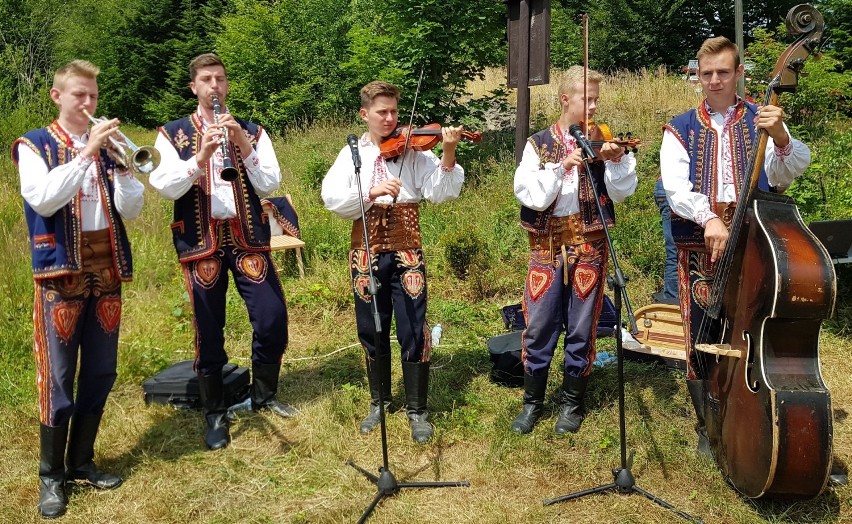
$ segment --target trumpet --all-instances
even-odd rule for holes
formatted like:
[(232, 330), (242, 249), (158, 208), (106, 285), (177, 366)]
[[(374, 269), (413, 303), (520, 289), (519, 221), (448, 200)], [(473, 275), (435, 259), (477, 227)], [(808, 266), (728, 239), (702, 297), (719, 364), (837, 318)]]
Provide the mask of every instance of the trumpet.
[[(161, 158), (158, 150), (152, 146), (144, 146), (140, 147), (136, 145), (124, 134), (120, 131), (116, 130), (122, 142), (111, 136), (110, 135), (109, 140), (114, 159), (119, 167), (130, 169), (135, 174), (149, 174), (155, 170), (158, 166)], [(93, 124), (103, 122), (106, 118), (97, 118), (93, 116), (84, 108), (83, 112)]]
[[(220, 175), (223, 180), (228, 182), (232, 182), (237, 179), (239, 174), (237, 169), (233, 167), (233, 163), (230, 154), (229, 140), (227, 127), (222, 127), (223, 135), (221, 146), (223, 159), (223, 168)], [(220, 102), (217, 95), (213, 94), (212, 99), (214, 118), (214, 123), (218, 125), (221, 112)]]

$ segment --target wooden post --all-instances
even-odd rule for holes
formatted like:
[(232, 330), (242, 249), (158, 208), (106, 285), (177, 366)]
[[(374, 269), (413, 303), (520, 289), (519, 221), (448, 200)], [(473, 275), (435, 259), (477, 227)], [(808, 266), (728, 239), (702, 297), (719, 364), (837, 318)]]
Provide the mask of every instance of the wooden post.
[(549, 84), (550, 0), (504, 0), (508, 5), (508, 22), (507, 29), (509, 45), (509, 58), (507, 70), (507, 86), (517, 88), (516, 140), (515, 145), (515, 161), (519, 164), (528, 137), (530, 124), (530, 90), (528, 86)]
[(530, 30), (530, 8), (528, 0), (520, 0), (519, 27), (519, 38), (520, 44), (518, 58), (517, 109), (515, 143), (515, 157), (516, 165), (520, 163), (525, 146), (529, 129), (530, 98), (529, 79), (529, 52)]

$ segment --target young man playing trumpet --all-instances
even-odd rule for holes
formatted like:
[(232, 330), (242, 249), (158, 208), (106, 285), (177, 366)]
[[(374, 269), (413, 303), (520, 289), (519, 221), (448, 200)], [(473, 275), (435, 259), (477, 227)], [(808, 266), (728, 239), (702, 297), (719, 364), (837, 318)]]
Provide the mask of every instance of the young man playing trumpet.
[(116, 377), (122, 282), (131, 280), (132, 266), (130, 247), (122, 220), (137, 218), (142, 209), (144, 186), (125, 168), (119, 168), (105, 148), (118, 127), (118, 119), (98, 121), (90, 130), (87, 113), (94, 114), (97, 106), (99, 69), (88, 61), (74, 60), (57, 71), (49, 94), (59, 109), (59, 117), (47, 127), (30, 131), (12, 145), (12, 156), (19, 170), (25, 213), (29, 231), (35, 289), (33, 321), (40, 425), (40, 482), (39, 511), (44, 518), (55, 518), (66, 512), (65, 480), (89, 484), (100, 489), (114, 489), (122, 483), (121, 477), (100, 471), (93, 462), (95, 441), (107, 398)]
[[(174, 201), (174, 221), (171, 226), (173, 238), (193, 307), (195, 330), (195, 367), (199, 380), (202, 404), (207, 424), (206, 445), (211, 450), (223, 448), (230, 442), (222, 370), (228, 359), (224, 346), (224, 329), (229, 269), (246, 305), (254, 332), (252, 346), (252, 384), (248, 408), (252, 410), (267, 408), (281, 417), (295, 416), (296, 410), (275, 400), (282, 358), (288, 342), (287, 312), (283, 291), (269, 252), (270, 229), (259, 200), (279, 188), (280, 169), (269, 137), (260, 126), (233, 116), (225, 108), (222, 114), (214, 111), (214, 105), (224, 104), (228, 93), (228, 82), (223, 62), (217, 55), (209, 53), (196, 56), (189, 65), (190, 87), (198, 100), (198, 108), (194, 114), (161, 126), (155, 146), (161, 155), (160, 167), (151, 174), (150, 183), (163, 197)], [(233, 181), (222, 179), (223, 168), (234, 167), (238, 174)]]

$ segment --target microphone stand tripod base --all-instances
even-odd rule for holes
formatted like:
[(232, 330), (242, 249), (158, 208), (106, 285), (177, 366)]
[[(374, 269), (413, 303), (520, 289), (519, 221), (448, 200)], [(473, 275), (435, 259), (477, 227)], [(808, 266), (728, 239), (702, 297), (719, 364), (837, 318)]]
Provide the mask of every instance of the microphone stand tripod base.
[[(622, 301), (626, 302), (629, 317), (634, 318), (625, 289), (627, 278), (622, 273), (608, 229), (604, 227), (605, 238), (612, 263), (613, 275), (607, 277), (607, 283), (614, 293), (614, 307), (618, 321), (615, 327), (615, 338), (617, 354), (617, 372), (620, 451), (620, 467), (612, 470), (614, 481), (608, 484), (550, 499), (543, 500), (545, 506), (611, 490), (621, 494), (638, 493), (689, 522), (703, 524), (702, 520), (677, 509), (667, 502), (636, 486), (634, 477), (630, 470), (633, 458), (632, 450), (628, 458), (626, 438), (624, 361), (624, 352), (620, 321), (622, 317)], [(600, 195), (587, 161), (584, 159), (585, 172), (589, 177), (599, 216), (605, 216), (601, 204)]]
[(470, 487), (469, 481), (449, 482), (407, 482), (399, 483), (389, 469), (385, 467), (380, 467), (378, 476), (349, 460), (347, 464), (351, 466), (360, 472), (371, 482), (377, 486), (377, 491), (375, 496), (358, 521), (359, 524), (364, 523), (381, 500), (386, 497), (390, 497), (394, 495), (404, 488), (429, 488), (452, 487)]

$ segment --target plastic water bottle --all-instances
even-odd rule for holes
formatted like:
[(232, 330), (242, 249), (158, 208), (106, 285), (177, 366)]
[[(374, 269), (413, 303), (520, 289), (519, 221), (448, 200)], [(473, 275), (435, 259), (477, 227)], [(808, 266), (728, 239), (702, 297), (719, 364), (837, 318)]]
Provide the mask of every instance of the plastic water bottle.
[(432, 345), (437, 347), (440, 343), (440, 341), (442, 334), (442, 326), (440, 323), (435, 325), (432, 329), (431, 333)]
[(605, 351), (597, 353), (593, 365), (597, 367), (603, 367), (612, 363), (616, 362), (616, 357)]

